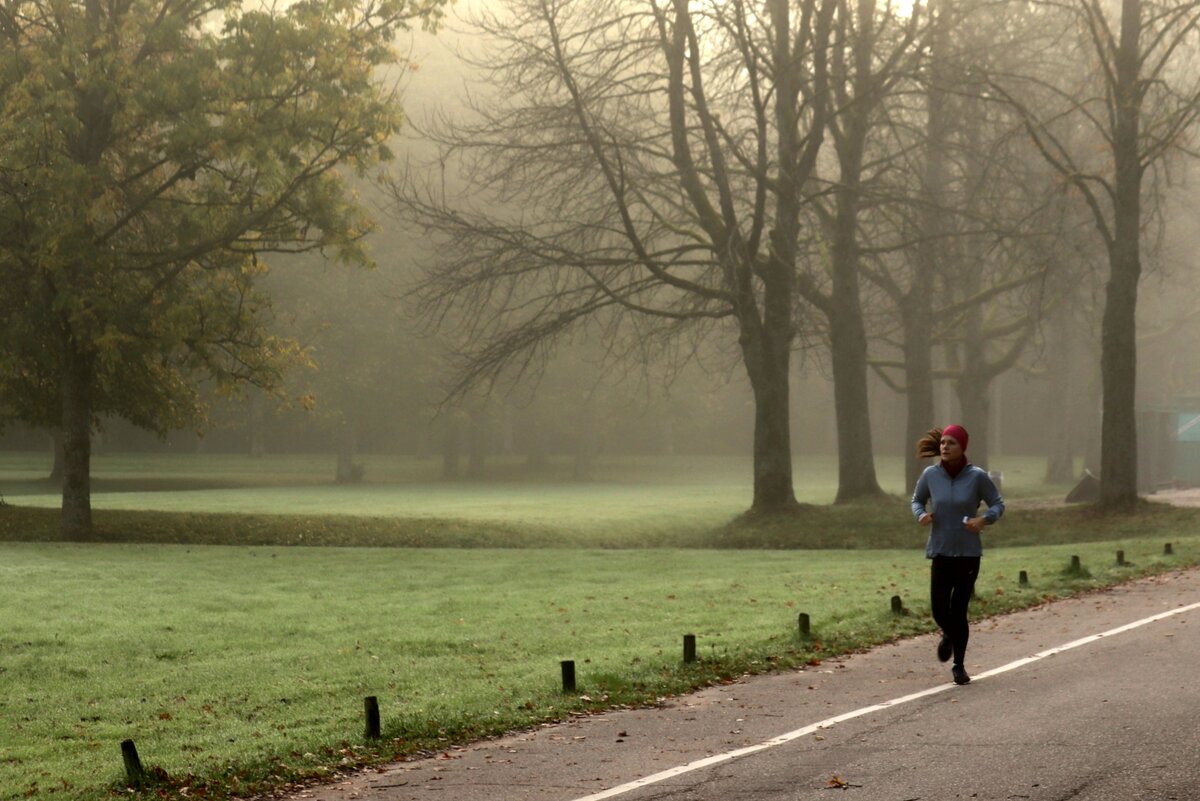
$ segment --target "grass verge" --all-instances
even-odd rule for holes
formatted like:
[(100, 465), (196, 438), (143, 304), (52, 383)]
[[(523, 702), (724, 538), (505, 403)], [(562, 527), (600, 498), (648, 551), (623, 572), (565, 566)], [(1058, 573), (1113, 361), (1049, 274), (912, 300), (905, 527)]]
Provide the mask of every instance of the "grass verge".
[[(799, 666), (928, 630), (925, 562), (919, 548), (772, 552), (700, 549), (452, 549), (238, 547), (141, 544), (0, 544), (0, 603), (7, 621), (0, 635), (0, 788), (3, 801), (25, 798), (91, 801), (128, 794), (123, 784), (118, 743), (132, 737), (159, 781), (140, 798), (229, 798), (334, 775), (342, 769), (428, 751), (596, 709), (656, 703), (662, 697), (754, 672)], [(1171, 568), (1200, 563), (1200, 537), (1195, 518), (1153, 508), (1136, 523), (1095, 518), (1065, 528), (1066, 537), (1089, 531), (1096, 542), (997, 548), (988, 552), (978, 586), (977, 615), (996, 614)], [(362, 697), (380, 697), (385, 738), (367, 742), (362, 734)], [(566, 697), (557, 685), (559, 659), (578, 662), (578, 692)], [(994, 538), (1049, 537), (1056, 529), (1031, 523), (1028, 533), (998, 527)], [(681, 664), (682, 634), (698, 635), (700, 662)], [(811, 615), (813, 636), (801, 640), (795, 622), (800, 611)], [(912, 615), (891, 615), (890, 596), (900, 594)], [(1072, 555), (1079, 555), (1087, 574), (1068, 574)], [(1115, 549), (1123, 549), (1129, 566), (1116, 565)], [(1027, 588), (1016, 582), (1021, 569), (1031, 577)]]

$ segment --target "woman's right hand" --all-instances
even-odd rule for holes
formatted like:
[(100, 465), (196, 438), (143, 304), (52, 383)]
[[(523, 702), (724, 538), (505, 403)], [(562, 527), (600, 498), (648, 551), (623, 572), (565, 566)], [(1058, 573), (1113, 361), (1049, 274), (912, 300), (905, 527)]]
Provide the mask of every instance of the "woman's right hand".
[(919, 518), (920, 525), (931, 525), (933, 521), (933, 517), (932, 513), (927, 512)]

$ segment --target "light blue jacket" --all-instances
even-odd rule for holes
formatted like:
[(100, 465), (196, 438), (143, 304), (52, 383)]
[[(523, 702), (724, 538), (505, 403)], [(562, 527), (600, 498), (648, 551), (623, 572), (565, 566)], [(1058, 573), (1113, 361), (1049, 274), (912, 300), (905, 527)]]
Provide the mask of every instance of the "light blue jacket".
[(926, 556), (957, 556), (978, 557), (982, 555), (981, 535), (970, 532), (964, 525), (963, 517), (976, 517), (980, 503), (986, 503), (988, 508), (983, 516), (989, 525), (995, 523), (1001, 516), (1005, 508), (1003, 498), (984, 469), (969, 463), (953, 479), (939, 461), (924, 470), (917, 483), (912, 498), (912, 511), (917, 520), (925, 513), (927, 502), (934, 518), (926, 547)]

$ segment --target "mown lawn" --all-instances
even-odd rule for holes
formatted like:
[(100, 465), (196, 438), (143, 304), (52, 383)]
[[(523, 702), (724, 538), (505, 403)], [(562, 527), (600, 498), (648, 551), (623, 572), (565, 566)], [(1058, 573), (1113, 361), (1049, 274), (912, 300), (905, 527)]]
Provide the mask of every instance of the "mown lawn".
[[(625, 547), (720, 546), (726, 538), (720, 529), (748, 507), (751, 497), (749, 459), (709, 457), (615, 457), (598, 460), (592, 481), (572, 481), (569, 460), (553, 464), (545, 471), (529, 471), (517, 460), (493, 460), (487, 480), (450, 482), (439, 479), (440, 462), (406, 457), (365, 456), (367, 482), (355, 485), (334, 485), (330, 458), (316, 455), (250, 457), (225, 455), (116, 454), (95, 458), (93, 492), (100, 539), (122, 541), (199, 543), (389, 545), (444, 547)], [(905, 546), (888, 532), (907, 520), (898, 458), (879, 458), (880, 481), (893, 498), (854, 515), (824, 515), (821, 509), (832, 502), (836, 491), (836, 462), (830, 457), (811, 457), (795, 462), (798, 500), (813, 507), (792, 538), (791, 547)], [(60, 491), (42, 478), (49, 466), (45, 454), (0, 454), (0, 493), (23, 511), (0, 518), (0, 539), (53, 539)], [(1000, 461), (1006, 496), (1015, 501), (1063, 497), (1068, 488), (1042, 485), (1043, 461), (1024, 456)]]
[[(130, 737), (162, 781), (143, 797), (226, 797), (530, 725), (591, 708), (643, 703), (746, 672), (792, 667), (929, 629), (923, 537), (901, 499), (847, 507), (810, 506), (784, 521), (730, 520), (746, 501), (724, 511), (703, 505), (695, 465), (657, 483), (641, 478), (627, 495), (602, 482), (572, 490), (573, 498), (540, 518), (519, 509), (551, 508), (556, 482), (527, 479), (448, 490), (427, 516), (304, 512), (101, 509), (97, 514), (98, 543), (57, 543), (54, 509), (0, 506), (0, 800), (127, 798), (118, 743)], [(1010, 515), (990, 530), (976, 612), (989, 615), (1164, 569), (1200, 563), (1200, 512), (1147, 504), (1136, 517), (1105, 518), (1084, 509), (1048, 509), (1019, 500), (1037, 494), (1036, 482), (1010, 484)], [(385, 738), (368, 743), (363, 736), (362, 698), (380, 697)], [(458, 515), (472, 494), (491, 488), (494, 517)], [(558, 686), (560, 659), (577, 660), (579, 691), (565, 697)], [(198, 480), (173, 461), (151, 470), (163, 482)], [(686, 632), (698, 635), (700, 663), (681, 664), (681, 638)], [(800, 611), (812, 617), (813, 638), (801, 640), (795, 622)], [(890, 596), (900, 595), (912, 614), (898, 618), (890, 613)], [(349, 494), (405, 490), (396, 485), (352, 488)], [(1064, 573), (1075, 553), (1091, 575)], [(147, 481), (134, 466), (122, 481)], [(1029, 588), (1016, 583), (1022, 569), (1032, 577)], [(1114, 564), (1120, 547), (1133, 567)]]
[[(530, 471), (519, 458), (492, 459), (485, 480), (443, 481), (440, 461), (403, 457), (363, 456), (367, 480), (354, 486), (333, 484), (333, 458), (319, 455), (270, 456), (257, 459), (235, 455), (108, 454), (93, 460), (93, 506), (98, 509), (247, 514), (287, 513), (464, 520), (542, 526), (583, 535), (605, 534), (614, 526), (632, 526), (649, 532), (717, 525), (742, 512), (751, 502), (751, 460), (731, 457), (605, 457), (597, 460), (591, 480), (574, 481), (570, 460), (555, 460), (545, 470)], [(61, 501), (59, 488), (42, 479), (49, 469), (48, 456), (35, 454), (0, 454), (0, 491), (15, 505), (55, 508)], [(1043, 485), (1044, 460), (1028, 457), (998, 458), (996, 468), (1004, 474), (1004, 492), (1016, 498), (1061, 498), (1070, 487)], [(796, 495), (803, 504), (831, 504), (836, 493), (836, 459), (816, 456), (797, 459), (794, 466)], [(902, 460), (895, 456), (877, 459), (880, 486), (892, 495), (903, 495)]]

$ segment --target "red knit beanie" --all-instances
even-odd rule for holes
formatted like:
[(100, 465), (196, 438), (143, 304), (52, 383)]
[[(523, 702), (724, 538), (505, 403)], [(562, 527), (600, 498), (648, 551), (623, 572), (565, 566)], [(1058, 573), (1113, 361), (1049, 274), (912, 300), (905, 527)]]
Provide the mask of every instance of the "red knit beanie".
[(952, 424), (943, 429), (942, 434), (943, 437), (951, 437), (959, 443), (965, 452), (967, 448), (969, 439), (969, 435), (966, 429), (960, 425)]

